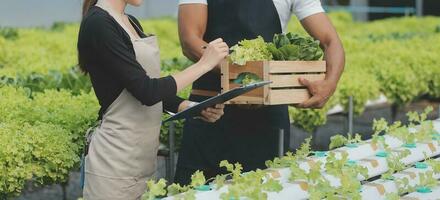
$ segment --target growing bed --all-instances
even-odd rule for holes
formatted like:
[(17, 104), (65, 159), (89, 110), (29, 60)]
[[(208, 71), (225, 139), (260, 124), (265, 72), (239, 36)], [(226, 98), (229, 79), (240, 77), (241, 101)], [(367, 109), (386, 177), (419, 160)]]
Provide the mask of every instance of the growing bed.
[[(379, 178), (379, 176), (387, 172), (388, 168), (386, 157), (391, 155), (384, 155), (383, 149), (379, 147), (370, 140), (365, 141), (358, 145), (347, 145), (328, 152), (315, 152), (315, 155), (308, 157), (298, 164), (301, 169), (308, 171), (316, 162), (322, 162), (321, 169), (321, 176), (328, 180), (332, 186), (337, 187), (341, 184), (338, 178), (325, 172), (324, 166), (328, 155), (333, 152), (336, 158), (342, 158), (342, 154), (346, 154), (351, 164), (365, 167), (368, 171), (368, 177), (358, 176), (358, 180), (363, 182), (358, 191), (363, 199), (383, 199), (390, 198), (391, 194), (398, 193), (398, 181), (403, 179), (408, 180), (407, 186), (415, 187), (420, 184), (420, 174), (424, 175), (426, 172), (433, 172), (432, 166), (420, 161), (440, 155), (440, 140), (437, 134), (440, 133), (440, 119), (432, 121), (435, 132), (432, 141), (405, 145), (404, 142), (392, 136), (388, 135), (383, 136), (385, 142), (391, 150), (389, 154), (397, 154), (405, 150), (409, 150), (409, 155), (405, 156), (401, 161), (405, 165), (410, 167), (392, 174), (392, 179)], [(282, 190), (277, 192), (267, 192), (267, 199), (281, 200), (304, 199), (309, 199), (309, 186), (306, 181), (301, 179), (293, 180), (289, 180), (291, 173), (290, 168), (270, 168), (265, 170), (267, 174), (267, 178), (279, 181), (282, 186)], [(403, 196), (407, 199), (436, 199), (440, 194), (440, 187), (433, 187), (428, 191), (423, 191), (423, 188), (416, 188), (416, 191)], [(228, 183), (219, 189), (210, 189), (207, 191), (197, 191), (195, 195), (196, 199), (221, 199), (221, 194), (228, 192)], [(165, 198), (169, 200), (183, 198), (182, 194), (177, 196)], [(432, 176), (436, 179), (440, 179), (440, 174), (434, 172)], [(415, 132), (417, 128), (410, 130), (410, 132)], [(437, 157), (434, 161), (440, 161)], [(212, 184), (210, 188), (216, 188)]]

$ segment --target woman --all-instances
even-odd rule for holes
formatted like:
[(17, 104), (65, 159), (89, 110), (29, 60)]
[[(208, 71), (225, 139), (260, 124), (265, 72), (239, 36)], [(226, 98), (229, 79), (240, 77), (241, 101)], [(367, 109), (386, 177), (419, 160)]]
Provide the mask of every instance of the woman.
[[(84, 0), (83, 17), (80, 29), (78, 41), (79, 63), (83, 70), (89, 74), (97, 97), (101, 106), (99, 114), (100, 123), (93, 132), (85, 161), (85, 176), (84, 199), (119, 199), (124, 200), (139, 199), (145, 190), (147, 179), (152, 178), (156, 168), (156, 156), (159, 143), (159, 135), (163, 108), (170, 111), (175, 112), (186, 108), (193, 103), (176, 97), (176, 93), (184, 88), (204, 74), (214, 68), (228, 54), (229, 48), (221, 39), (217, 39), (208, 44), (200, 61), (177, 74), (160, 78), (160, 64), (159, 51), (156, 36), (144, 34), (139, 23), (134, 17), (124, 14), (124, 10), (127, 4), (137, 6), (141, 4), (143, 0)], [(204, 121), (215, 122), (223, 113), (223, 106), (218, 104), (215, 108), (209, 108), (201, 113)]]

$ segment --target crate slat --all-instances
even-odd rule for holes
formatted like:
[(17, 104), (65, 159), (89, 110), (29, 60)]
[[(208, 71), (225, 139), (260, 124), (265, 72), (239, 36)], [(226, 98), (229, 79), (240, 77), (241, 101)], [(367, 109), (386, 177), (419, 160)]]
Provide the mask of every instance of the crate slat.
[(310, 98), (310, 95), (307, 89), (276, 89), (270, 91), (270, 95), (267, 103), (270, 105), (291, 104), (296, 104), (301, 103), (305, 100)]
[(298, 79), (301, 77), (311, 81), (323, 80), (325, 78), (325, 74), (301, 74), (299, 75), (295, 74), (281, 75), (273, 74), (269, 76), (269, 80), (274, 81), (272, 82), (274, 83), (270, 84), (270, 88), (275, 88), (294, 87), (298, 87), (303, 86), (303, 85), (299, 83)]
[(243, 96), (239, 96), (227, 102), (227, 104), (263, 104), (264, 102), (263, 98), (259, 97)]
[[(249, 96), (258, 97), (262, 97), (264, 93), (264, 89), (262, 88), (259, 88), (255, 89), (246, 93), (246, 94), (241, 95), (243, 96)], [(241, 86), (239, 84), (231, 83), (230, 84), (230, 89), (233, 89), (239, 87)]]
[(220, 66), (221, 70), (221, 91), (222, 93), (226, 91), (230, 90), (229, 79), (229, 61), (226, 59), (222, 61)]
[(285, 61), (269, 61), (270, 69), (270, 73), (313, 73), (311, 72), (321, 73), (326, 72), (326, 62), (324, 61), (291, 61), (293, 62)]

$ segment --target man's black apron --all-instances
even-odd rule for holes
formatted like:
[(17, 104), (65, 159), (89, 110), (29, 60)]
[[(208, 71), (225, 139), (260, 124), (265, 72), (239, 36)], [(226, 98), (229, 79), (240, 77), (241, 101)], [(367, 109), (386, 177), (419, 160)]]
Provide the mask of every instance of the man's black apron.
[[(226, 105), (224, 116), (217, 122), (213, 124), (204, 122), (200, 120), (189, 119), (185, 123), (183, 134), (182, 147), (180, 151), (175, 180), (177, 183), (188, 184), (192, 173), (197, 169), (203, 170), (206, 176), (210, 177), (222, 172), (218, 167), (220, 160), (227, 160), (234, 163), (238, 162), (242, 164), (245, 171), (261, 168), (265, 168), (264, 162), (277, 156), (278, 148), (278, 130), (284, 128), (286, 145), (288, 144), (290, 127), (287, 106), (268, 106), (257, 109), (246, 109), (231, 105)], [(245, 39), (253, 39), (260, 35), (267, 41), (271, 41), (274, 34), (282, 32), (279, 16), (272, 0), (208, 0), (208, 22), (204, 40), (211, 41), (217, 38), (222, 38), (230, 47)], [(203, 76), (193, 84), (193, 89), (215, 91), (221, 91), (220, 76), (219, 72), (210, 72)], [(190, 100), (199, 102), (209, 97), (191, 95)]]

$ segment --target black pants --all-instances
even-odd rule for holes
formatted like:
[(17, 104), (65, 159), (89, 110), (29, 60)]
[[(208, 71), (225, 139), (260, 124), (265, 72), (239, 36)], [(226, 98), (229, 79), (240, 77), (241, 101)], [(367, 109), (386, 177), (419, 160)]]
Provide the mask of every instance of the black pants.
[(175, 182), (184, 185), (188, 185), (190, 182), (190, 178), (193, 173), (198, 170), (203, 171), (204, 175), (208, 179), (224, 172), (218, 166), (220, 161), (228, 159), (227, 152), (222, 151), (222, 147), (226, 142), (225, 138), (222, 135), (223, 120), (220, 120), (213, 124), (205, 122), (201, 120), (189, 119), (185, 122), (181, 148), (179, 154), (175, 176)]
[(175, 182), (186, 185), (189, 184), (191, 175), (197, 170), (202, 170), (207, 179), (226, 172), (218, 166), (223, 159), (233, 163), (239, 162), (243, 165), (244, 171), (256, 170), (257, 168), (264, 169), (266, 160), (271, 160), (278, 155), (278, 132), (280, 128), (285, 130), (285, 148), (287, 151), (290, 132), (290, 126), (288, 117), (287, 106), (274, 106), (257, 109), (244, 109), (233, 106), (227, 106), (225, 109), (225, 114), (217, 123), (207, 123), (200, 120), (189, 119), (185, 123), (182, 144), (178, 160), (175, 178)]

